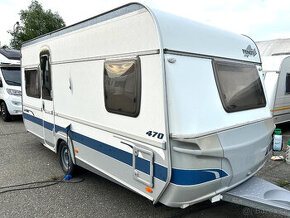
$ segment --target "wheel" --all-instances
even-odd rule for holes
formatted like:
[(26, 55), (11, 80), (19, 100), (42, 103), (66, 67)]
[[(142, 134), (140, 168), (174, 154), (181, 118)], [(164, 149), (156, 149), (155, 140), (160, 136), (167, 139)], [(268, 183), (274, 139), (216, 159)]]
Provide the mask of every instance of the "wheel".
[(66, 142), (62, 141), (59, 146), (60, 146), (59, 151), (59, 158), (60, 164), (65, 174), (68, 175), (68, 174), (73, 175), (74, 172), (76, 167), (73, 163), (70, 151), (69, 150), (68, 146)]
[(4, 121), (7, 122), (11, 120), (11, 116), (9, 112), (5, 103), (6, 102), (1, 102), (0, 108), (1, 110), (1, 116)]

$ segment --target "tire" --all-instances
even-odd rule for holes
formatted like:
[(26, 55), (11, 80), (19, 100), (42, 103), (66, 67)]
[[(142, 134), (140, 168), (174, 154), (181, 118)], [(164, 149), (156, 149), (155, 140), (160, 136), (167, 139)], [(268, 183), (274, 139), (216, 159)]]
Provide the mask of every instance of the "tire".
[(74, 172), (76, 168), (76, 165), (74, 165), (72, 159), (68, 146), (66, 142), (62, 141), (59, 146), (59, 153), (58, 151), (59, 157), (59, 161), (63, 171), (66, 175), (73, 175)]
[(4, 121), (7, 122), (11, 120), (11, 116), (4, 101), (2, 102), (1, 102), (0, 106), (1, 116)]

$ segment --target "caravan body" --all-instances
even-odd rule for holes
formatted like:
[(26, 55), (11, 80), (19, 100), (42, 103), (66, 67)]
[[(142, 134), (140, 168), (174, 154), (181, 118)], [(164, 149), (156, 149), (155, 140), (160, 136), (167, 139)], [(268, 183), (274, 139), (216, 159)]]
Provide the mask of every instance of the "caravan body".
[(290, 121), (290, 55), (276, 55), (274, 56), (266, 56), (262, 57), (262, 65), (265, 83), (265, 86), (270, 107), (273, 117), (274, 123), (277, 124), (288, 122)]
[(25, 43), (22, 47), (23, 109), (23, 116), (26, 129), (36, 135), (44, 145), (55, 152), (59, 152), (63, 144), (67, 143), (69, 153), (65, 153), (61, 159), (63, 166), (71, 158), (73, 163), (100, 174), (154, 201), (175, 207), (184, 207), (211, 198), (232, 188), (253, 176), (263, 165), (267, 156), (274, 127), (270, 111), (265, 99), (262, 83), (257, 68), (262, 64), (255, 43), (247, 37), (227, 32), (137, 4), (129, 4), (124, 6)]

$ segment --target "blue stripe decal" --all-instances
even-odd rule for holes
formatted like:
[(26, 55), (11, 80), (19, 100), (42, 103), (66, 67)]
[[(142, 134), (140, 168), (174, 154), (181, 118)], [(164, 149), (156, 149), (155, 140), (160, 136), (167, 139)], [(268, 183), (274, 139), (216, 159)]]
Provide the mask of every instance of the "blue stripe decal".
[[(101, 142), (83, 135), (75, 132), (71, 130), (70, 134), (73, 140), (97, 151), (113, 158), (130, 166), (132, 166), (133, 165), (132, 154), (117, 148)], [(155, 177), (163, 181), (166, 181), (167, 175), (167, 168), (160, 165), (156, 163), (154, 163), (154, 177)], [(137, 157), (136, 160), (136, 169), (145, 173), (150, 174), (150, 162), (147, 160)], [(58, 127), (59, 130), (62, 127)]]
[(55, 125), (55, 132), (57, 132), (61, 131), (66, 132), (65, 128), (63, 128), (57, 125)]
[[(220, 169), (189, 170), (178, 169), (172, 168), (172, 174), (171, 183), (179, 185), (195, 185), (215, 180), (224, 177), (229, 175)], [(132, 167), (132, 154), (117, 148), (83, 135), (70, 130), (70, 134), (73, 140), (106, 155), (126, 164)], [(153, 166), (154, 170), (154, 177), (159, 179), (166, 182), (167, 176), (167, 168), (156, 163), (155, 162)], [(137, 157), (136, 160), (136, 169), (150, 175), (150, 163), (148, 160)], [(29, 120), (42, 126), (42, 120), (31, 115), (23, 113), (23, 118)], [(53, 124), (44, 121), (44, 127), (52, 131), (53, 129)], [(55, 125), (55, 132), (62, 131), (66, 132), (65, 128)]]
[[(171, 182), (175, 184), (182, 185), (195, 185), (210, 181), (227, 176), (227, 174), (223, 171), (219, 169), (196, 170), (191, 170), (175, 169), (173, 167), (172, 171), (172, 175)], [(220, 176), (216, 176), (217, 173)]]
[(44, 128), (45, 128), (51, 131), (53, 130), (54, 125), (46, 121), (44, 121)]
[(35, 123), (41, 126), (43, 125), (43, 120), (29, 114), (25, 113), (23, 113), (23, 118)]

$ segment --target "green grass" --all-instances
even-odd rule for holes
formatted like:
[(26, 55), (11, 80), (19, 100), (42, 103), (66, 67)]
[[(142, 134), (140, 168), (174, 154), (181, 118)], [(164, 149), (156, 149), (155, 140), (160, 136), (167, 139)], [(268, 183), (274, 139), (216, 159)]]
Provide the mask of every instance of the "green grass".
[(58, 179), (58, 177), (56, 176), (52, 176), (49, 178), (53, 181), (59, 180)]
[(277, 185), (281, 187), (284, 187), (290, 185), (290, 182), (289, 182), (285, 180), (281, 180), (277, 182)]

